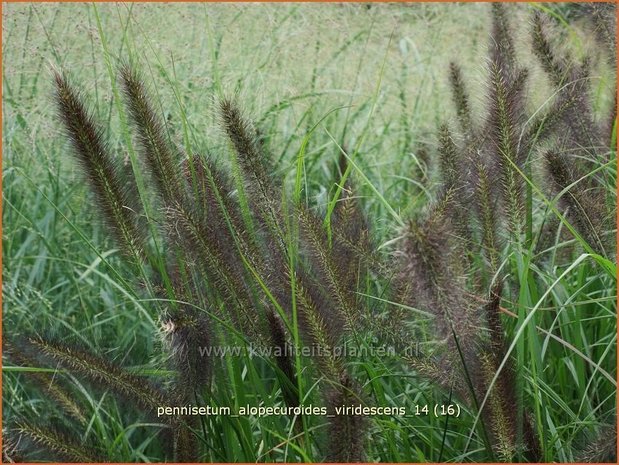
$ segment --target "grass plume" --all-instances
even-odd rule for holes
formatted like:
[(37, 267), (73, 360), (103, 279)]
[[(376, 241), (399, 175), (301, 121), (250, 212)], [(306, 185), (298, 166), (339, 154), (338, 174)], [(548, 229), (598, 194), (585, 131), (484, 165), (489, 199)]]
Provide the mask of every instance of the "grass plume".
[(141, 406), (154, 414), (159, 406), (167, 404), (166, 396), (159, 390), (149, 385), (137, 376), (133, 375), (104, 359), (81, 348), (38, 337), (28, 339), (25, 344), (39, 351), (47, 357), (70, 369), (74, 370), (94, 382), (100, 383)]
[(93, 117), (82, 102), (81, 96), (69, 83), (66, 77), (59, 72), (55, 72), (56, 100), (60, 117), (72, 146), (76, 157), (82, 166), (95, 194), (98, 205), (115, 235), (123, 251), (132, 259), (141, 259), (144, 255), (144, 230), (141, 211), (136, 202), (136, 194), (135, 185), (119, 160), (111, 156), (102, 134)]
[(15, 428), (17, 433), (21, 436), (50, 451), (57, 457), (68, 462), (93, 463), (109, 462), (110, 460), (105, 458), (98, 452), (94, 446), (78, 442), (67, 434), (56, 427), (43, 427), (25, 420), (20, 420)]
[(152, 175), (158, 190), (167, 203), (175, 202), (183, 188), (180, 177), (178, 156), (172, 153), (170, 148), (165, 139), (164, 129), (153, 109), (148, 95), (142, 80), (133, 66), (125, 65), (120, 70), (120, 75), (127, 106), (135, 127), (138, 137), (140, 151)]

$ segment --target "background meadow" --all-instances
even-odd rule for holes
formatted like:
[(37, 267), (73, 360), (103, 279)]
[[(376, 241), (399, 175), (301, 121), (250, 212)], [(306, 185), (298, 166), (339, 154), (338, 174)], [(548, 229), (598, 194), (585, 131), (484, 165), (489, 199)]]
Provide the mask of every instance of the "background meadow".
[[(351, 178), (381, 260), (395, 264), (408, 223), (423, 216), (439, 196), (442, 183), (438, 127), (446, 122), (455, 127), (457, 119), (450, 88), (450, 62), (459, 62), (468, 90), (473, 115), (483, 115), (488, 102), (487, 71), (491, 16), (488, 4), (128, 4), (4, 4), (3, 9), (3, 328), (5, 339), (34, 334), (70, 340), (158, 385), (168, 385), (172, 376), (157, 302), (130, 279), (133, 272), (110, 234), (76, 163), (56, 111), (53, 70), (62, 69), (84, 97), (117, 158), (128, 164), (136, 147), (122, 100), (118, 68), (127, 62), (138, 65), (158, 115), (165, 123), (166, 135), (184, 153), (208, 156), (216, 164), (235, 174), (234, 158), (218, 106), (223, 98), (232, 98), (256, 127), (271, 158), (267, 165), (290, 199), (302, 193), (303, 203), (323, 217), (340, 180), (336, 170), (343, 151), (355, 154)], [(520, 249), (507, 243), (501, 253), (510, 280), (503, 293), (501, 317), (519, 381), (515, 405), (505, 406), (523, 414), (526, 405), (542, 446), (541, 461), (609, 460), (616, 432), (616, 291), (614, 221), (602, 233), (609, 246), (595, 255), (561, 227), (552, 208), (542, 153), (533, 151), (527, 164), (532, 182), (526, 201), (536, 246)], [(400, 359), (365, 354), (348, 362), (368, 405), (405, 406), (409, 415), (402, 418), (375, 417), (356, 432), (368, 462), (487, 461), (505, 458), (488, 444), (475, 409), (452, 398), (452, 393)], [(70, 372), (59, 371), (81, 409), (82, 427), (76, 432), (44, 387), (53, 383), (56, 366), (36, 366), (3, 359), (3, 430), (6, 458), (18, 457), (23, 444), (13, 428), (19, 418), (58, 426), (57, 439), (69, 431), (112, 461), (170, 461), (161, 434), (162, 422), (134, 410), (130, 400), (119, 398)], [(329, 427), (324, 417), (311, 418), (300, 431), (287, 417), (257, 418), (212, 417), (198, 426), (202, 462), (321, 461), (329, 457)], [(576, 7), (521, 4), (508, 8), (518, 60), (529, 68), (527, 106), (532, 115), (546, 110), (556, 92), (531, 50), (531, 17), (536, 10), (550, 15), (560, 38), (556, 49), (578, 59), (591, 58), (590, 101), (597, 122), (601, 124), (612, 109), (615, 75), (587, 20)], [(198, 402), (213, 405), (282, 405), (281, 389), (271, 360), (245, 355), (216, 361), (214, 384)], [(357, 291), (375, 321), (394, 319), (424, 351), (441, 343), (424, 314), (389, 293), (389, 282), (371, 273)], [(616, 182), (616, 130), (612, 132), (593, 173), (613, 206)], [(326, 381), (315, 374), (311, 360), (297, 364), (308, 404), (322, 405)], [(463, 408), (460, 417), (414, 414), (416, 406), (457, 404)], [(35, 439), (37, 461), (64, 458)], [(528, 460), (521, 450), (505, 460)], [(371, 330), (362, 345), (375, 343)], [(471, 268), (485, 269), (481, 258)], [(459, 144), (466, 136), (453, 136)]]

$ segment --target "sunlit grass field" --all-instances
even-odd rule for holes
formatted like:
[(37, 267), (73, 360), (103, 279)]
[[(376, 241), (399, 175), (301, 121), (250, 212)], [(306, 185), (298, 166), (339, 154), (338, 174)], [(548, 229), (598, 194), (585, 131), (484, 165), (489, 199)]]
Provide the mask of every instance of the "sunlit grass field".
[[(200, 154), (238, 175), (219, 111), (220, 100), (231, 97), (260, 131), (274, 179), (282, 180), (286, 197), (297, 197), (323, 217), (338, 187), (337, 165), (343, 151), (355, 157), (350, 174), (380, 257), (391, 264), (406, 225), (436, 199), (439, 186), (437, 127), (457, 120), (449, 85), (449, 62), (458, 61), (469, 86), (473, 114), (482, 114), (487, 104), (486, 67), (491, 12), (486, 4), (126, 4), (4, 4), (3, 13), (2, 185), (3, 189), (2, 283), (4, 336), (40, 335), (71, 340), (161, 386), (172, 384), (157, 302), (142, 289), (107, 230), (67, 142), (54, 101), (53, 70), (63, 70), (88, 103), (117, 157), (129, 164), (136, 148), (121, 95), (118, 68), (127, 62), (139, 67), (170, 139), (185, 154)], [(541, 154), (532, 154), (527, 202), (532, 231), (524, 248), (504, 246), (502, 271), (509, 276), (501, 316), (519, 380), (516, 412), (528, 411), (542, 447), (542, 461), (568, 462), (589, 459), (580, 453), (598, 440), (613, 441), (607, 425), (616, 423), (616, 246), (595, 254), (561, 227), (541, 170)], [(368, 462), (462, 462), (498, 460), (484, 437), (479, 413), (396, 358), (369, 354), (348, 360), (348, 371), (356, 375), (367, 405), (406, 407), (407, 416), (372, 416), (361, 434)], [(162, 461), (167, 457), (159, 420), (94, 383), (62, 370), (86, 419), (78, 431), (63, 419), (62, 409), (28, 378), (56, 369), (38, 366), (22, 367), (8, 359), (3, 360), (3, 440), (16, 439), (12, 426), (17, 419), (60, 423), (86, 444), (96, 444), (113, 461)], [(310, 417), (300, 428), (287, 417), (212, 417), (200, 422), (201, 462), (325, 461), (329, 430), (325, 417)], [(610, 112), (615, 81), (587, 30), (563, 8), (524, 3), (509, 9), (519, 59), (530, 68), (528, 104), (532, 113), (543, 110), (552, 96), (551, 87), (530, 49), (530, 17), (534, 10), (552, 11), (565, 40), (562, 46), (579, 58), (592, 55), (591, 99), (598, 120)], [(215, 406), (277, 406), (283, 403), (272, 360), (246, 354), (216, 360), (213, 384), (197, 403)], [(393, 305), (387, 283), (370, 274), (359, 289), (370, 312), (386, 316)], [(401, 323), (424, 350), (439, 343), (425, 314), (405, 306)], [(322, 405), (326, 381), (315, 373), (310, 359), (297, 364), (305, 405)], [(616, 184), (615, 135), (604, 150), (610, 161), (600, 163), (595, 175), (604, 180), (605, 196), (613, 202)], [(461, 406), (460, 416), (433, 415), (433, 406)], [(542, 239), (542, 227), (554, 221), (559, 225)], [(57, 458), (42, 449), (34, 458), (47, 461)], [(146, 199), (151, 214), (158, 203)], [(603, 233), (615, 238), (615, 229)]]

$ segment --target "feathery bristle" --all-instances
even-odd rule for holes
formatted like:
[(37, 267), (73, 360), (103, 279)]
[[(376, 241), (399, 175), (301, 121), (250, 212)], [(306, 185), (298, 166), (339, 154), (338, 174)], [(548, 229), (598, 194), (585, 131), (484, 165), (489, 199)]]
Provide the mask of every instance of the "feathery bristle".
[(209, 216), (208, 221), (215, 222), (224, 229), (230, 229), (225, 220), (229, 218), (234, 231), (244, 231), (243, 220), (239, 215), (240, 206), (232, 197), (233, 188), (232, 183), (224, 172), (216, 167), (212, 161), (196, 155), (191, 155), (182, 164), (183, 175), (192, 193), (194, 203), (204, 212), (204, 217)]
[(339, 240), (343, 243), (352, 245), (357, 244), (356, 250), (365, 249), (369, 249), (369, 224), (362, 210), (358, 200), (354, 195), (353, 187), (348, 183), (336, 205), (333, 211), (331, 225), (333, 230), (334, 241)]
[(590, 61), (587, 57), (581, 65), (573, 65), (570, 69), (571, 73), (566, 84), (561, 90), (559, 98), (573, 100), (573, 110), (565, 113), (564, 122), (569, 129), (573, 147), (577, 148), (586, 157), (599, 151), (607, 149), (606, 141), (602, 140), (602, 132), (600, 127), (597, 123), (594, 118), (593, 100), (591, 94), (590, 82), (591, 80), (591, 65)]
[(307, 241), (311, 249), (312, 264), (320, 273), (326, 282), (330, 292), (333, 297), (336, 304), (334, 310), (342, 313), (346, 322), (348, 329), (355, 328), (358, 317), (358, 313), (355, 307), (354, 287), (351, 287), (356, 283), (350, 283), (343, 280), (345, 276), (339, 264), (335, 261), (332, 251), (328, 244), (328, 239), (320, 221), (306, 209), (301, 206), (298, 209), (298, 214), (302, 231), (307, 237)]
[(562, 58), (555, 54), (555, 48), (551, 44), (546, 31), (549, 29), (548, 18), (540, 12), (536, 11), (533, 16), (532, 23), (532, 36), (533, 50), (545, 70), (551, 78), (554, 84), (559, 86), (563, 83), (567, 76), (567, 71), (568, 67)]
[(165, 139), (164, 129), (153, 109), (141, 78), (134, 69), (128, 66), (123, 66), (120, 71), (127, 106), (137, 132), (139, 136), (139, 145), (141, 154), (155, 181), (158, 190), (168, 205), (182, 196), (182, 185), (180, 177), (177, 155), (173, 153)]
[(467, 385), (465, 379), (460, 370), (454, 363), (453, 358), (446, 355), (429, 357), (427, 354), (420, 356), (406, 356), (404, 357), (411, 368), (417, 372), (419, 376), (434, 383), (446, 392), (453, 391), (458, 398), (466, 402), (470, 403), (471, 395), (470, 389)]
[(516, 56), (514, 44), (508, 20), (508, 9), (511, 8), (499, 2), (492, 3), (491, 17), (492, 21), (491, 32), (490, 55), (492, 61), (498, 64), (502, 76), (506, 79), (514, 73), (516, 65)]
[(490, 341), (494, 351), (500, 358), (505, 350), (505, 346), (503, 334), (503, 327), (500, 320), (500, 305), (502, 289), (502, 283), (498, 282), (492, 290), (489, 301), (484, 306), (484, 311), (490, 333)]
[(469, 203), (471, 194), (468, 185), (470, 174), (463, 161), (460, 152), (452, 137), (448, 126), (444, 124), (439, 127), (438, 137), (439, 147), (439, 165), (441, 176), (441, 186), (442, 196), (446, 192), (453, 192), (452, 199), (447, 206), (453, 230), (458, 240), (456, 245), (460, 248), (463, 255), (468, 259), (472, 242), (472, 233), (470, 225), (470, 218), (466, 211), (466, 207)]
[[(522, 425), (522, 443), (518, 443), (518, 431), (517, 418), (514, 412), (514, 407), (518, 402), (518, 396), (516, 392), (516, 375), (513, 361), (509, 360), (503, 368), (488, 397), (488, 403), (484, 408), (483, 417), (488, 424), (487, 429), (490, 433), (495, 451), (503, 461), (513, 460), (514, 455), (520, 451), (529, 462), (539, 462), (542, 458), (539, 440), (531, 423), (529, 416), (525, 413)], [(484, 397), (494, 376), (503, 359), (503, 352), (496, 353), (484, 350), (479, 355), (481, 370), (478, 382), (480, 399)]]
[[(568, 111), (562, 112), (560, 121), (569, 131), (573, 146), (586, 153), (594, 152), (604, 146), (603, 135), (593, 117), (592, 100), (590, 94), (590, 61), (587, 57), (580, 65), (574, 57), (557, 55), (553, 50), (550, 37), (551, 31), (548, 17), (539, 12), (534, 15), (532, 32), (533, 38), (533, 50), (553, 84), (557, 89), (558, 96), (556, 106), (563, 107), (570, 107)], [(558, 119), (555, 115), (553, 119)]]
[(523, 119), (521, 94), (523, 84), (526, 77), (526, 72), (522, 71), (511, 81), (507, 81), (505, 77), (499, 62), (491, 62), (490, 67), (490, 107), (488, 123), (488, 129), (491, 140), (494, 160), (499, 167), (505, 213), (509, 221), (509, 226), (513, 234), (517, 234), (523, 223), (523, 179), (517, 170), (523, 167), (522, 160), (519, 155), (518, 144), (519, 128)]
[(411, 301), (403, 303), (436, 315), (434, 325), (440, 338), (454, 342), (452, 337), (455, 331), (467, 356), (473, 348), (472, 343), (476, 334), (477, 320), (464, 293), (464, 275), (468, 265), (458, 251), (457, 240), (448, 213), (455, 191), (447, 191), (429, 210), (423, 219), (409, 223), (400, 249), (401, 271), (399, 280), (411, 283)]
[(356, 291), (364, 280), (370, 270), (380, 273), (382, 264), (381, 260), (374, 252), (375, 248), (371, 241), (370, 226), (357, 198), (355, 198), (352, 185), (349, 181), (334, 209), (331, 218), (331, 230), (332, 234), (331, 253), (333, 261), (338, 264), (341, 271), (341, 281), (349, 293), (353, 307), (360, 309), (356, 313), (362, 313), (363, 306)]
[(575, 104), (575, 100), (567, 95), (560, 98), (556, 99), (548, 110), (534, 117), (522, 139), (522, 153), (526, 154), (531, 152), (534, 147), (540, 145), (548, 139), (565, 123), (568, 112), (572, 111)]
[(340, 383), (333, 388), (328, 398), (328, 412), (334, 415), (329, 422), (328, 434), (329, 438), (327, 458), (328, 462), (347, 463), (362, 462), (366, 459), (364, 448), (367, 419), (353, 414), (337, 414), (334, 408), (358, 405), (361, 399), (357, 393), (359, 389), (354, 384), (349, 375), (345, 373), (339, 377)]
[[(522, 452), (527, 459), (535, 463), (541, 459), (540, 445), (529, 418), (526, 414), (523, 419), (522, 432), (522, 444), (518, 444), (517, 435), (517, 418), (513, 411), (513, 406), (518, 404), (518, 396), (516, 390), (516, 375), (514, 363), (509, 358), (500, 373), (489, 396), (489, 403), (484, 409), (484, 417), (489, 424), (487, 429), (491, 432), (496, 453), (504, 460), (511, 460), (518, 451)], [(486, 316), (487, 325), (489, 330), (489, 341), (481, 351), (480, 356), (480, 376), (478, 382), (478, 397), (483, 398), (486, 394), (490, 382), (494, 377), (505, 356), (507, 346), (503, 332), (503, 327), (500, 320), (500, 306), (502, 287), (502, 282), (497, 282), (491, 292), (489, 300), (485, 303), (483, 311)]]
[(474, 130), (468, 94), (464, 82), (460, 66), (454, 62), (450, 62), (449, 80), (451, 87), (452, 97), (457, 113), (458, 120), (460, 124), (460, 128), (463, 134), (470, 135)]
[(211, 324), (204, 315), (188, 306), (184, 306), (181, 310), (171, 314), (163, 324), (164, 335), (169, 345), (174, 367), (179, 373), (178, 389), (187, 393), (187, 395), (180, 395), (181, 398), (186, 398), (204, 387), (209, 385), (212, 379), (213, 361), (207, 356), (203, 356), (200, 351), (204, 348), (209, 346), (213, 343)]
[(617, 443), (617, 425), (614, 420), (612, 423), (601, 426), (597, 435), (592, 441), (588, 441), (576, 460), (582, 463), (616, 463), (617, 451), (616, 447)]
[(201, 271), (208, 277), (208, 283), (219, 295), (227, 305), (226, 319), (231, 316), (236, 325), (253, 338), (261, 338), (257, 325), (257, 316), (254, 311), (255, 307), (252, 302), (240, 264), (240, 258), (236, 258), (231, 262), (224, 252), (234, 245), (218, 239), (228, 230), (216, 229), (199, 213), (178, 204), (174, 207), (168, 209), (168, 235), (190, 255), (197, 255), (201, 261)]
[(584, 3), (580, 5), (582, 16), (586, 17), (590, 23), (597, 40), (597, 43), (606, 47), (608, 51), (608, 60), (614, 69), (616, 66), (616, 45), (617, 41), (616, 22), (616, 4), (609, 2), (602, 2), (598, 3)]
[(364, 270), (368, 268), (378, 273), (383, 273), (381, 258), (374, 252), (375, 248), (371, 241), (370, 226), (349, 182), (343, 192), (334, 209), (331, 217), (332, 251), (334, 258), (341, 266), (347, 269), (344, 273), (346, 277), (345, 281), (351, 283), (353, 288), (356, 282), (361, 282)]
[(528, 76), (528, 71), (518, 66), (516, 59), (515, 50), (507, 17), (507, 6), (497, 3), (492, 3), (492, 25), (490, 49), (489, 78), (489, 112), (487, 125), (495, 161), (500, 167), (503, 187), (506, 212), (515, 228), (521, 223), (521, 187), (522, 181), (519, 177), (515, 167), (522, 168), (524, 161), (522, 153), (519, 149), (518, 138), (522, 124), (526, 119), (524, 115), (524, 96), (525, 86)]
[(271, 182), (268, 178), (265, 162), (260, 155), (256, 142), (256, 137), (248, 123), (243, 117), (239, 108), (230, 100), (224, 100), (221, 104), (221, 112), (225, 130), (233, 145), (239, 157), (239, 161), (244, 172), (248, 175), (255, 177), (262, 195), (268, 195), (271, 189)]
[(476, 178), (475, 192), (474, 197), (481, 228), (482, 244), (484, 251), (490, 265), (491, 272), (495, 271), (498, 266), (498, 260), (499, 244), (497, 232), (498, 224), (498, 220), (496, 214), (497, 207), (493, 199), (491, 183), (486, 166), (483, 161), (478, 160), (475, 164)]
[(195, 417), (185, 417), (183, 418), (176, 418), (173, 422), (171, 427), (173, 436), (173, 445), (174, 461), (181, 463), (195, 463), (199, 462), (198, 446), (195, 433), (191, 429), (197, 429), (198, 425), (198, 419)]
[(565, 206), (569, 208), (569, 216), (572, 220), (576, 229), (595, 251), (604, 254), (604, 242), (602, 238), (606, 219), (604, 209), (604, 203), (596, 195), (595, 189), (587, 186), (583, 176), (578, 175), (565, 159), (566, 155), (562, 155), (556, 150), (545, 151), (546, 169), (549, 178), (552, 182), (555, 195), (568, 189), (562, 196), (561, 200)]
[[(75, 400), (73, 395), (61, 381), (60, 375), (40, 372), (27, 373), (27, 379), (32, 382), (42, 390), (68, 415), (73, 418), (82, 425), (86, 424), (87, 420), (84, 412), (84, 408)], [(20, 366), (27, 367), (35, 367), (39, 364), (35, 359), (27, 354), (26, 351), (21, 351), (5, 338), (2, 342), (3, 354), (9, 357), (13, 362)]]
[(239, 254), (243, 254), (248, 261), (256, 268), (263, 270), (265, 268), (263, 259), (256, 236), (250, 232), (243, 217), (240, 204), (233, 196), (233, 186), (229, 177), (210, 160), (194, 155), (183, 163), (183, 173), (194, 199), (194, 207), (191, 211), (205, 224), (209, 225), (210, 229), (214, 234), (213, 239), (218, 242), (220, 251), (230, 265), (239, 270), (243, 269)]
[(56, 98), (60, 117), (72, 143), (75, 155), (83, 168), (96, 196), (97, 201), (124, 253), (133, 259), (141, 259), (144, 255), (144, 233), (145, 229), (141, 223), (143, 216), (140, 209), (134, 182), (121, 166), (119, 161), (110, 156), (107, 145), (104, 141), (102, 132), (96, 125), (93, 118), (82, 102), (80, 95), (74, 90), (62, 74), (55, 72)]
[(438, 223), (436, 229), (426, 226), (422, 223), (411, 222), (406, 231), (403, 245), (400, 249), (401, 260), (403, 269), (400, 279), (405, 282), (411, 283), (412, 289), (409, 296), (414, 300), (403, 302), (417, 308), (426, 309), (433, 307), (435, 289), (440, 287), (445, 278), (442, 272), (442, 255), (437, 250), (449, 250), (450, 245), (447, 238), (448, 230), (445, 224)]
[(268, 311), (267, 314), (268, 325), (270, 330), (270, 336), (275, 355), (275, 360), (278, 367), (284, 376), (284, 380), (280, 383), (283, 398), (287, 406), (294, 407), (299, 405), (298, 390), (298, 385), (294, 367), (294, 363), (290, 352), (291, 347), (286, 336), (286, 331), (283, 323), (280, 317), (273, 311)]
[(38, 337), (28, 339), (26, 343), (39, 350), (44, 355), (67, 367), (80, 373), (91, 380), (102, 384), (146, 409), (150, 414), (154, 415), (158, 407), (168, 403), (165, 395), (157, 389), (151, 386), (141, 378), (127, 372), (106, 360), (82, 349)]
[[(320, 296), (311, 293), (310, 288), (303, 285), (309, 281), (299, 269), (295, 277), (295, 294), (297, 302), (299, 326), (308, 342), (313, 345), (317, 352), (316, 361), (323, 374), (329, 379), (337, 379), (342, 370), (341, 361), (333, 349), (339, 344), (342, 335), (343, 323), (339, 321), (334, 321), (333, 315), (329, 313), (331, 307), (323, 305)], [(340, 320), (336, 316), (334, 320)]]
[(111, 460), (103, 457), (100, 452), (93, 446), (79, 441), (65, 432), (60, 431), (57, 427), (43, 427), (22, 419), (17, 422), (16, 430), (19, 435), (26, 438), (50, 451), (63, 460), (71, 462), (92, 463), (110, 462)]
[(439, 166), (441, 174), (442, 182), (446, 189), (450, 189), (456, 187), (457, 184), (463, 180), (457, 178), (460, 173), (459, 164), (458, 150), (451, 136), (449, 128), (446, 124), (442, 124), (439, 129), (438, 139), (439, 141)]
[(256, 137), (249, 124), (243, 117), (238, 107), (229, 100), (224, 100), (221, 104), (221, 112), (225, 130), (234, 147), (242, 173), (246, 183), (246, 188), (250, 194), (252, 206), (256, 209), (261, 221), (265, 222), (271, 233), (275, 235), (281, 248), (285, 250), (284, 234), (280, 225), (282, 221), (280, 208), (276, 200), (279, 198), (278, 189), (269, 175), (265, 165), (267, 162), (257, 146)]
[[(512, 461), (517, 451), (517, 445), (516, 441), (517, 431), (514, 420), (513, 409), (515, 398), (507, 396), (503, 389), (503, 383), (498, 381), (493, 387), (488, 399), (488, 402), (484, 409), (484, 417), (488, 424), (486, 429), (490, 432), (495, 452), (499, 457), (501, 461)], [(485, 384), (493, 378), (496, 368), (493, 356), (487, 353), (483, 353), (479, 356)], [(483, 390), (480, 394), (484, 395)]]

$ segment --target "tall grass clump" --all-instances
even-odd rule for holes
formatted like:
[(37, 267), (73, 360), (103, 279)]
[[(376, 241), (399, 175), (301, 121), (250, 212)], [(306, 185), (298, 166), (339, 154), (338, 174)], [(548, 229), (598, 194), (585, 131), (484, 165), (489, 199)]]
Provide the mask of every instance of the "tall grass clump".
[[(191, 405), (206, 399), (220, 376), (226, 376), (202, 350), (219, 345), (269, 349), (283, 400), (289, 407), (298, 407), (305, 402), (301, 389), (302, 369), (290, 348), (309, 347), (328, 411), (363, 400), (359, 384), (347, 370), (347, 362), (337, 349), (357, 326), (364, 307), (355, 290), (364, 279), (361, 252), (368, 248), (366, 223), (353, 197), (344, 196), (334, 213), (332, 233), (328, 236), (321, 218), (301, 202), (287, 201), (281, 183), (269, 174), (268, 157), (254, 130), (233, 101), (222, 100), (220, 107), (222, 125), (234, 151), (231, 163), (239, 168), (236, 180), (210, 158), (183, 152), (170, 143), (137, 69), (125, 65), (119, 70), (124, 99), (134, 132), (140, 168), (146, 175), (146, 189), (142, 193), (130, 165), (111, 152), (106, 137), (78, 91), (62, 71), (54, 74), (59, 118), (72, 145), (72, 152), (94, 194), (94, 205), (135, 274), (122, 278), (134, 284), (136, 293), (148, 291), (160, 314), (161, 332), (175, 378), (165, 385), (150, 386), (115, 362), (48, 336), (31, 336), (12, 341), (10, 355), (15, 363), (57, 364), (73, 374), (109, 389), (156, 420), (157, 407), (169, 405)], [(167, 417), (161, 435), (167, 460), (192, 462), (205, 459), (204, 426), (191, 417)], [(343, 462), (364, 460), (365, 419), (352, 415), (334, 415), (329, 422), (325, 450), (327, 460)], [(59, 432), (52, 424), (35, 425), (17, 420), (15, 430), (20, 437), (66, 460), (92, 461), (103, 448), (92, 447), (93, 454), (78, 454), (79, 436)], [(85, 413), (69, 402), (70, 394), (55, 388), (56, 396), (66, 413), (83, 420)], [(307, 433), (299, 417), (290, 417), (300, 444)], [(144, 195), (153, 201), (149, 208), (143, 201)], [(73, 432), (81, 431), (80, 425), (73, 421)]]
[[(544, 396), (541, 387), (552, 375), (541, 360), (539, 330), (547, 319), (530, 314), (539, 306), (548, 278), (563, 269), (546, 257), (567, 246), (575, 259), (577, 253), (589, 253), (600, 264), (614, 257), (614, 196), (607, 195), (615, 183), (604, 177), (614, 163), (615, 104), (610, 115), (596, 118), (591, 89), (591, 57), (580, 61), (559, 51), (552, 33), (551, 19), (539, 10), (532, 15), (530, 35), (532, 50), (549, 80), (550, 96), (545, 107), (534, 109), (530, 100), (531, 68), (520, 64), (519, 55), (529, 52), (512, 38), (509, 7), (493, 3), (483, 108), (484, 114), (476, 115), (461, 67), (452, 61), (448, 73), (457, 124), (443, 124), (438, 131), (437, 158), (439, 185), (434, 201), (402, 230), (397, 251), (400, 270), (396, 290), (399, 302), (432, 315), (434, 334), (440, 343), (428, 354), (408, 358), (412, 368), (458, 398), (475, 412), (480, 441), (501, 461), (543, 461), (552, 446), (539, 406)], [(553, 226), (564, 242), (537, 254)], [(504, 318), (511, 300), (515, 306), (516, 326)], [(527, 393), (528, 376), (533, 378), (533, 393)], [(517, 339), (512, 342), (505, 334), (511, 327)]]

